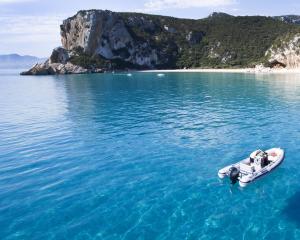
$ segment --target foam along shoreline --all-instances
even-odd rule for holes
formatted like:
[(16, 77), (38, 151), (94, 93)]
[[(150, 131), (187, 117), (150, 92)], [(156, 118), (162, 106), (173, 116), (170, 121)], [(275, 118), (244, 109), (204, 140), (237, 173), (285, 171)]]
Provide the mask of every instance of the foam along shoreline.
[(280, 69), (262, 68), (243, 68), (239, 69), (183, 69), (163, 70), (149, 70), (139, 71), (142, 72), (163, 73), (180, 72), (187, 73), (191, 72), (192, 73), (271, 73), (269, 74), (276, 73), (282, 73), (286, 74), (287, 73), (300, 74), (300, 68), (290, 69)]

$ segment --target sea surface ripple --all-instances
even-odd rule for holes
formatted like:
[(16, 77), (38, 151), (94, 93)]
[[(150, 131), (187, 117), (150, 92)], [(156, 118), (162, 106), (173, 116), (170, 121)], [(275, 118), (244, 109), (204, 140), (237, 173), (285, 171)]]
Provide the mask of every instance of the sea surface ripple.
[[(299, 168), (300, 136), (300, 74), (277, 74), (167, 73), (159, 76), (155, 73), (109, 74), (26, 77), (18, 76), (15, 72), (1, 71), (0, 76), (0, 239), (103, 239), (107, 240), (156, 239), (300, 239), (300, 172)], [(243, 189), (218, 179), (217, 174), (218, 169), (244, 158), (257, 148), (266, 149), (279, 146), (286, 150), (286, 160), (276, 171)]]

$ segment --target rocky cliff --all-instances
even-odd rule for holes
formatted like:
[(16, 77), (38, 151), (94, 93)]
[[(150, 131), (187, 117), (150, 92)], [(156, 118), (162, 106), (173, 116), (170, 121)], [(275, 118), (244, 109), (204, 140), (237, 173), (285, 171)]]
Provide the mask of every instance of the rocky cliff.
[(284, 37), (286, 38), (280, 39), (279, 39), (277, 43), (272, 46), (266, 53), (267, 58), (270, 66), (273, 67), (287, 68), (289, 69), (300, 68), (300, 34), (295, 34), (295, 35)]
[(27, 71), (21, 73), (21, 75), (44, 75), (67, 74), (75, 74), (94, 73), (98, 73), (103, 72), (103, 70), (91, 66), (90, 68), (86, 68), (79, 65), (74, 64), (70, 61), (73, 55), (72, 51), (69, 51), (61, 47), (60, 47), (53, 49), (51, 56), (43, 63), (38, 63), (32, 67), (32, 68)]
[(97, 72), (128, 69), (199, 68), (211, 67), (216, 68), (250, 67), (265, 61), (267, 52), (277, 39), (292, 32), (300, 32), (300, 27), (294, 24), (290, 24), (270, 17), (236, 17), (222, 13), (213, 13), (208, 18), (197, 20), (176, 18), (135, 13), (120, 13), (98, 10), (89, 10), (87, 11), (80, 11), (74, 16), (63, 21), (61, 27), (61, 35), (62, 47), (55, 49), (50, 57), (45, 63), (37, 65), (23, 74), (60, 74)]
[(296, 24), (300, 24), (300, 16), (298, 15), (285, 15), (281, 16), (273, 17), (276, 19), (287, 23)]
[(81, 48), (84, 53), (95, 56), (97, 55), (109, 60), (120, 59), (133, 65), (142, 66), (150, 68), (154, 68), (159, 62), (159, 56), (158, 49), (152, 47), (150, 42), (146, 39), (138, 39), (132, 32), (130, 33), (131, 27), (138, 27), (146, 31), (154, 31), (155, 27), (153, 21), (141, 17), (137, 18), (131, 17), (124, 19), (120, 14), (108, 11), (99, 11), (94, 10), (90, 11), (81, 11), (75, 16), (64, 21), (61, 27), (62, 44), (65, 49), (72, 51)]

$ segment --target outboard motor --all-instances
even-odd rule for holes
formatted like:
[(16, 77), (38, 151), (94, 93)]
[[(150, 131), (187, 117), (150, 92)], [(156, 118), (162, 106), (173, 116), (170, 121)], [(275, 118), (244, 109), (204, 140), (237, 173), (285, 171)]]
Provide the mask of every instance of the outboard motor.
[(230, 172), (229, 176), (232, 184), (233, 184), (237, 183), (239, 175), (240, 172), (238, 168), (234, 167), (233, 166), (230, 170)]

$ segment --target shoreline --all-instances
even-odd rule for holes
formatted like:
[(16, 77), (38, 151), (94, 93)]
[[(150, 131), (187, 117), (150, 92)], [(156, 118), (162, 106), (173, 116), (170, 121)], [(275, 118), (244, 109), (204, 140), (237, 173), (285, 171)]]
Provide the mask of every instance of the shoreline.
[(157, 70), (143, 70), (138, 72), (160, 73), (173, 73), (171, 72), (177, 73), (181, 73), (179, 72), (186, 73), (252, 73), (259, 74), (259, 73), (266, 74), (276, 74), (280, 73), (285, 74), (287, 73), (300, 74), (300, 68), (294, 69), (280, 69), (260, 68), (241, 68), (237, 69), (173, 69), (167, 70), (169, 69)]

